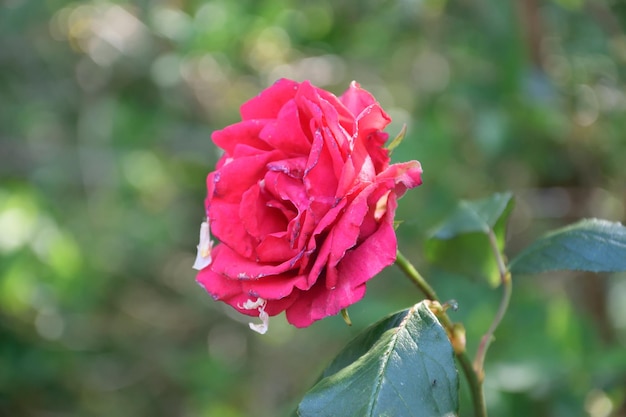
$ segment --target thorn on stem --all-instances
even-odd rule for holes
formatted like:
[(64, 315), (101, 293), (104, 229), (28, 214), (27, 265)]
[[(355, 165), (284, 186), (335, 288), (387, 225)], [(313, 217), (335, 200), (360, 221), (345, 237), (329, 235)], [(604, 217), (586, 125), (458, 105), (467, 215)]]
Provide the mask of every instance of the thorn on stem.
[(458, 311), (459, 305), (457, 301), (453, 299), (446, 302), (442, 305), (443, 310), (446, 311), (447, 309), (451, 309), (453, 311)]

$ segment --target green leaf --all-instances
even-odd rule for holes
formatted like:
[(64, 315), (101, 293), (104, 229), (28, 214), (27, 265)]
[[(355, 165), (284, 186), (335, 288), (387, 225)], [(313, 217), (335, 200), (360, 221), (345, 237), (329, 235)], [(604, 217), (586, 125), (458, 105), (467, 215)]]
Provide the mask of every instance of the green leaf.
[(510, 264), (510, 271), (514, 274), (530, 274), (558, 270), (570, 270), (600, 272), (611, 272), (626, 271), (626, 228), (621, 224), (598, 219), (586, 219), (569, 226), (553, 231), (540, 238), (516, 256)]
[(452, 416), (458, 411), (458, 375), (454, 362), (453, 351), (445, 331), (423, 301), (409, 309), (392, 315), (373, 325), (348, 344), (324, 372), (322, 378), (305, 396), (298, 408), (298, 416), (303, 417), (367, 417), (390, 416), (423, 417)]
[(404, 124), (401, 130), (395, 138), (391, 141), (387, 147), (390, 153), (398, 146), (400, 145), (404, 138), (406, 134), (407, 130), (407, 126), (408, 125)]
[(448, 218), (432, 235), (425, 244), (425, 255), (430, 262), (444, 269), (464, 275), (486, 279), (494, 286), (498, 285), (500, 281), (498, 266), (489, 239), (489, 234), (493, 233), (496, 238), (498, 248), (500, 252), (504, 250), (507, 220), (514, 206), (514, 200), (511, 193), (498, 193), (488, 198), (474, 201), (460, 201), (456, 208)]

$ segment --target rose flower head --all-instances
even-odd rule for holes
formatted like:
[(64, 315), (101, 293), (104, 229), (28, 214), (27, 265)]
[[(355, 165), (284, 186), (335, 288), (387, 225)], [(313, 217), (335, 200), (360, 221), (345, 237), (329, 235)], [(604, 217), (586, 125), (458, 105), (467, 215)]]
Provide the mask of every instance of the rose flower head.
[[(262, 333), (266, 332), (269, 317), (285, 311), (287, 320), (296, 327), (305, 327), (322, 318), (333, 315), (363, 298), (367, 281), (395, 261), (397, 243), (393, 222), (398, 199), (408, 189), (421, 185), (421, 165), (416, 161), (390, 165), (389, 151), (383, 147), (389, 135), (382, 131), (391, 120), (371, 94), (354, 82), (342, 96), (338, 97), (309, 83), (282, 79), (241, 106), (242, 121), (213, 133), (212, 140), (225, 152), (207, 179), (208, 194), (205, 203), (207, 222), (203, 223), (195, 268), (199, 269), (197, 280), (215, 300), (223, 301), (244, 314), (261, 318), (262, 324), (251, 324), (251, 328)], [(213, 247), (210, 233), (220, 242)]]

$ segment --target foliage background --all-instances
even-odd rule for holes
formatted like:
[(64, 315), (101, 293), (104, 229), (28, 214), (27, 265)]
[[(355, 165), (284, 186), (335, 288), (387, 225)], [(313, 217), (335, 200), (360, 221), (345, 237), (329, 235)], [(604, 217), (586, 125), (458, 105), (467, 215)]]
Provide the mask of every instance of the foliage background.
[[(329, 1), (261, 0), (117, 1), (5, 0), (0, 7), (0, 416), (287, 416), (332, 356), (362, 328), (387, 314), (419, 301), (420, 296), (393, 266), (374, 279), (364, 300), (350, 309), (354, 327), (348, 328), (338, 316), (297, 331), (278, 316), (264, 338), (250, 332), (242, 319), (209, 298), (194, 282), (193, 259), (203, 212), (204, 178), (219, 156), (209, 137), (212, 131), (237, 121), (239, 105), (281, 76), (311, 81), (340, 95), (353, 78), (374, 93), (395, 120), (389, 130), (393, 137), (406, 122), (409, 134), (393, 159), (419, 159), (425, 168), (425, 184), (402, 199), (399, 210), (401, 247), (445, 299), (456, 298), (461, 308), (452, 317), (467, 324), (469, 349), (473, 351), (495, 310), (499, 293), (484, 283), (430, 268), (422, 259), (422, 241), (459, 198), (481, 198), (495, 191), (512, 190), (518, 198), (509, 234), (509, 253), (513, 254), (546, 229), (591, 216), (624, 221), (626, 200), (626, 89), (626, 9), (622, 2), (605, 0), (463, 0)], [(615, 275), (552, 274), (538, 277), (516, 277), (512, 307), (498, 333), (487, 361), (487, 399), (493, 416), (626, 416), (626, 278)], [(460, 414), (468, 417), (472, 411), (464, 404)]]

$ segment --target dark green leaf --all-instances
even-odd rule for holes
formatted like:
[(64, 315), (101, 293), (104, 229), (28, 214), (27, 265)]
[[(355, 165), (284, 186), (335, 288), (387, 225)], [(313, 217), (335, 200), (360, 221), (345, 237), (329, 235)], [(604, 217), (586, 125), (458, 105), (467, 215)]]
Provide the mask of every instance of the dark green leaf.
[(422, 302), (408, 309), (388, 317), (372, 326), (351, 342), (325, 371), (322, 378), (306, 395), (298, 407), (298, 415), (302, 417), (346, 417), (351, 416), (366, 417), (391, 416), (424, 417), (451, 416), (458, 411), (458, 375), (455, 367), (453, 351), (444, 330), (428, 307)]
[(596, 219), (587, 219), (549, 233), (540, 238), (519, 254), (510, 264), (510, 271), (515, 274), (530, 274), (558, 270), (573, 270), (597, 272), (609, 272), (626, 271), (626, 228), (622, 224)]
[(473, 277), (485, 278), (494, 285), (498, 284), (500, 280), (498, 266), (489, 239), (489, 233), (493, 232), (497, 240), (498, 248), (502, 253), (504, 247), (507, 221), (514, 205), (514, 200), (511, 193), (494, 194), (488, 198), (475, 201), (460, 201), (456, 209), (441, 226), (437, 229), (426, 243), (425, 248), (426, 257), (431, 263), (453, 272)]

